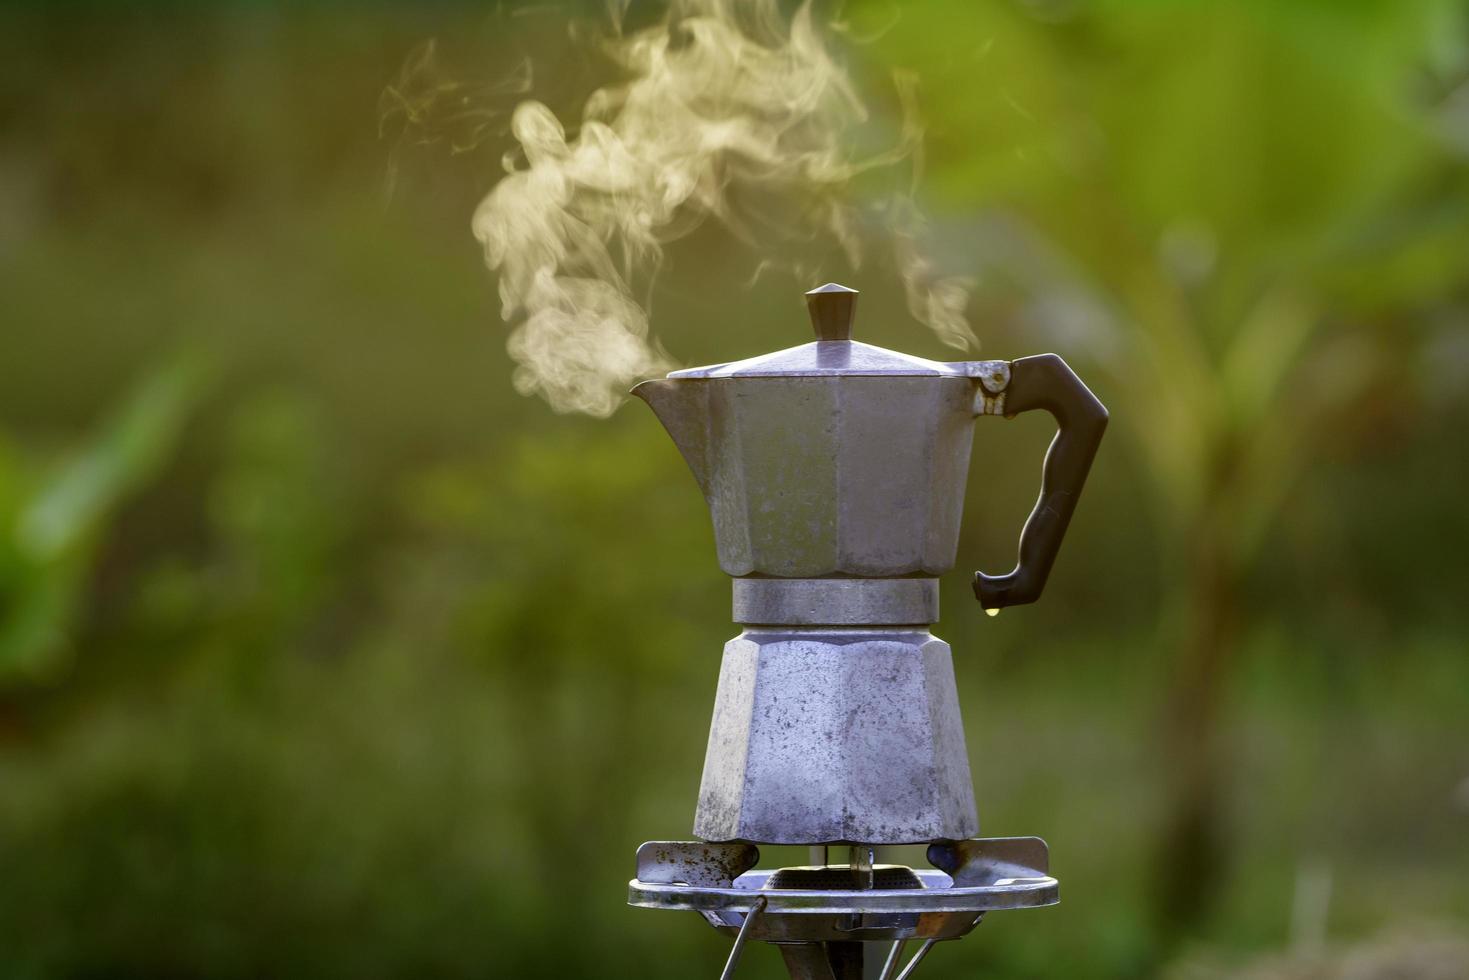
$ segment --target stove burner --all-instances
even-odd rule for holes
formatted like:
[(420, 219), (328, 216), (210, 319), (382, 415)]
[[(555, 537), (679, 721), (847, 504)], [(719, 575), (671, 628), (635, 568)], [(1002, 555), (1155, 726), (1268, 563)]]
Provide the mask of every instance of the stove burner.
[[(849, 865), (828, 865), (824, 866), (801, 866), (782, 868), (772, 873), (762, 885), (762, 889), (799, 890), (847, 890), (863, 887), (860, 881), (861, 870)], [(872, 879), (871, 888), (879, 890), (915, 889), (925, 887), (918, 875), (909, 867), (897, 865), (875, 865), (870, 868)]]
[[(777, 944), (793, 976), (821, 980), (860, 979), (864, 943), (889, 943), (880, 980), (907, 980), (935, 943), (966, 936), (988, 911), (1055, 905), (1059, 883), (1049, 875), (1047, 846), (1039, 838), (1000, 838), (942, 842), (929, 846), (928, 858), (939, 870), (921, 870), (892, 865), (788, 867), (772, 871), (756, 869), (758, 848), (746, 843), (648, 842), (638, 850), (638, 877), (629, 883), (629, 904), (635, 907), (694, 910), (721, 932), (736, 937), (721, 980), (729, 980), (749, 940)], [(905, 943), (917, 939), (923, 944), (900, 973), (896, 973)], [(872, 888), (855, 885), (870, 871)]]

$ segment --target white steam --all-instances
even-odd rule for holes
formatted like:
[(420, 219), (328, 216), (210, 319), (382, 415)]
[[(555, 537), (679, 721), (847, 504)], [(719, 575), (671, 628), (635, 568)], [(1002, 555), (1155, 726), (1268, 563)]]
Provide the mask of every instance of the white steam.
[[(633, 297), (632, 284), (657, 268), (664, 246), (711, 216), (751, 244), (765, 249), (773, 240), (831, 236), (854, 266), (862, 260), (855, 208), (842, 196), (852, 178), (862, 169), (890, 165), (908, 156), (915, 146), (910, 127), (898, 148), (874, 158), (854, 159), (845, 144), (866, 114), (845, 73), (830, 57), (804, 4), (787, 23), (772, 0), (682, 0), (658, 26), (609, 41), (608, 52), (627, 74), (625, 83), (596, 91), (587, 102), (580, 127), (572, 137), (545, 104), (526, 100), (515, 109), (510, 127), (522, 153), (476, 210), (472, 227), (498, 277), (504, 318), (516, 324), (509, 342), (519, 392), (544, 396), (554, 409), (607, 416), (620, 404), (630, 384), (675, 366), (649, 334), (648, 313)], [(963, 318), (968, 284), (935, 276), (915, 242), (920, 222), (909, 201), (894, 201), (888, 209), (894, 223), (896, 259), (912, 312), (953, 346), (970, 346), (974, 338)], [(749, 202), (775, 199), (778, 219), (762, 216)]]

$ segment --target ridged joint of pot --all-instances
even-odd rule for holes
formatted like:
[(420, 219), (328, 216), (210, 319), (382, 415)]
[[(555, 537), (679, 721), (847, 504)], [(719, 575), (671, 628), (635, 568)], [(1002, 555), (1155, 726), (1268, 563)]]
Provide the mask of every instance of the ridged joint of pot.
[(925, 626), (937, 622), (939, 617), (939, 587), (936, 578), (836, 578), (814, 579), (735, 578), (732, 583), (734, 621), (751, 626), (816, 626), (837, 627), (886, 626)]
[(762, 576), (785, 578), (938, 576), (953, 568), (972, 436), (973, 381), (956, 375), (948, 378), (855, 376), (796, 378), (734, 378), (715, 382), (710, 398), (711, 444), (716, 447), (707, 492), (721, 568), (732, 577)]
[(693, 833), (709, 841), (741, 840), (769, 844), (816, 844), (849, 841), (877, 844), (904, 844), (973, 837), (979, 829), (949, 646), (923, 629), (751, 629), (726, 643)]
[(964, 366), (966, 375), (979, 381), (975, 389), (974, 415), (1004, 415), (1005, 394), (1011, 379), (1011, 365), (1009, 361), (999, 360), (965, 362)]

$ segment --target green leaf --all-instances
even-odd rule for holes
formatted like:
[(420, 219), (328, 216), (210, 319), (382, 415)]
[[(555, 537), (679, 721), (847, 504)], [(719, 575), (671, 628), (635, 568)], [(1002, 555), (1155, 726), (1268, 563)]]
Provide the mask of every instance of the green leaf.
[[(5, 594), (0, 610), (0, 683), (17, 676), (38, 677), (62, 662), (89, 563), (94, 560), (96, 542), (124, 498), (155, 475), (169, 455), (200, 392), (207, 372), (205, 362), (194, 355), (179, 355), (145, 378), (101, 424), (95, 435), (59, 471), (36, 479), (7, 480), (7, 486), (30, 484), (36, 487), (29, 495), (16, 501), (0, 548), (8, 558), (3, 567)], [(9, 455), (3, 465), (12, 470), (25, 468), (25, 460)]]

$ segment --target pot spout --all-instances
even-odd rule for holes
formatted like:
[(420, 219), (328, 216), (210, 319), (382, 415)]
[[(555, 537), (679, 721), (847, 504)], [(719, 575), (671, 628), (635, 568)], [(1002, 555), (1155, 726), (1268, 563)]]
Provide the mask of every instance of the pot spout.
[(708, 496), (710, 434), (709, 430), (708, 385), (698, 380), (655, 379), (642, 382), (632, 389), (631, 394), (640, 398), (648, 404), (671, 437), (690, 468), (702, 491)]

